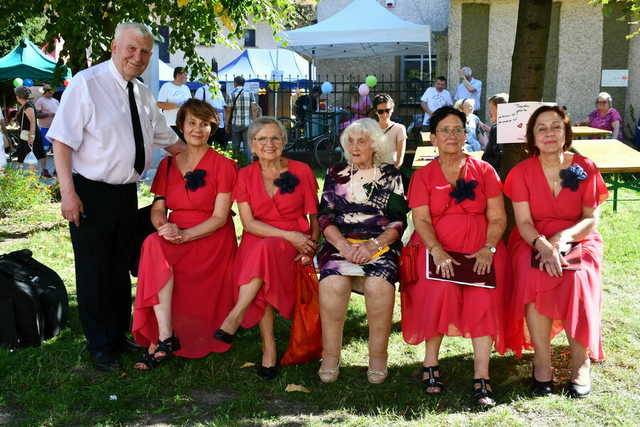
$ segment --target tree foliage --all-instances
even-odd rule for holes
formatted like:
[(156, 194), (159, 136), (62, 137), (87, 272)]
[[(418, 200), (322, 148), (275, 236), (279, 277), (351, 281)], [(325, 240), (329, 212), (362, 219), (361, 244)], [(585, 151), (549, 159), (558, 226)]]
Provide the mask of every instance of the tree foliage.
[(610, 15), (619, 8), (622, 10), (623, 15), (622, 19), (631, 24), (636, 24), (636, 29), (627, 37), (633, 37), (640, 34), (640, 16), (640, 0), (589, 0), (593, 4), (602, 4), (603, 12), (606, 15)]
[(121, 22), (132, 21), (147, 24), (157, 36), (160, 25), (171, 27), (169, 52), (184, 51), (186, 63), (194, 75), (207, 76), (211, 67), (195, 52), (198, 45), (210, 46), (215, 44), (236, 45), (253, 22), (261, 21), (269, 23), (275, 34), (291, 25), (299, 15), (292, 0), (158, 0), (151, 2), (136, 0), (28, 0), (2, 0), (0, 7), (0, 29), (16, 28), (20, 22), (27, 22), (36, 18), (43, 20), (44, 40), (52, 41), (57, 37), (64, 39), (64, 48), (60, 56), (68, 58), (67, 63), (74, 73), (87, 67), (87, 59), (97, 62), (110, 58), (110, 44), (116, 25)]

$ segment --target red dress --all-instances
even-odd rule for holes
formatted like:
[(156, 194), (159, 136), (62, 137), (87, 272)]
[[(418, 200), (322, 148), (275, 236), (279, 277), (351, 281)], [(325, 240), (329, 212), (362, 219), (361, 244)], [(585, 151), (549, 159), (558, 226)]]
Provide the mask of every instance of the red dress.
[[(419, 280), (401, 291), (402, 325), (403, 336), (406, 342), (415, 345), (441, 334), (474, 338), (491, 335), (499, 352), (504, 353), (503, 325), (504, 297), (509, 283), (507, 279), (508, 265), (505, 246), (499, 242), (493, 261), (497, 282), (495, 290), (426, 279), (426, 248), (418, 233), (414, 232), (409, 243), (419, 245), (420, 249), (417, 264)], [(468, 254), (475, 253), (486, 244), (488, 222), (486, 216), (487, 199), (501, 195), (501, 184), (495, 171), (489, 163), (467, 156), (464, 179), (477, 181), (474, 200), (465, 199), (459, 204), (449, 195), (453, 188), (446, 179), (438, 161), (434, 160), (413, 174), (408, 194), (410, 208), (428, 206), (437, 238), (444, 250)]]
[[(182, 348), (174, 354), (184, 357), (201, 358), (212, 352), (223, 352), (229, 349), (229, 345), (211, 337), (233, 307), (232, 266), (237, 245), (233, 222), (230, 214), (227, 223), (208, 236), (182, 244), (171, 244), (156, 233), (151, 234), (143, 244), (140, 263), (132, 331), (137, 343), (146, 347), (158, 341), (158, 328), (153, 306), (158, 304), (158, 293), (173, 274), (174, 284), (172, 299), (172, 322), (175, 335), (179, 338)], [(161, 162), (151, 189), (153, 193), (166, 198), (167, 208), (172, 211), (168, 220), (184, 229), (201, 223), (212, 216), (217, 194), (232, 192), (236, 176), (236, 163), (209, 149), (195, 168), (205, 170), (204, 186), (192, 191), (185, 188), (185, 181), (173, 160), (167, 174), (167, 158)]]
[[(510, 236), (509, 245), (513, 274), (513, 293), (511, 297), (507, 336), (508, 346), (520, 357), (523, 349), (533, 349), (525, 323), (525, 304), (534, 303), (537, 311), (553, 320), (552, 337), (564, 328), (568, 334), (587, 348), (592, 358), (600, 360), (604, 358), (601, 336), (601, 307), (602, 287), (600, 275), (600, 265), (603, 259), (603, 244), (598, 231), (592, 231), (582, 241), (582, 269), (578, 271), (563, 271), (562, 278), (555, 278), (531, 266), (532, 246), (523, 240), (516, 227)], [(595, 208), (608, 197), (608, 193), (599, 171), (592, 161), (575, 153), (572, 163), (580, 165), (587, 174), (587, 178), (581, 182), (576, 192), (564, 187), (557, 197), (553, 196), (538, 158), (533, 157), (521, 162), (510, 171), (505, 184), (504, 192), (514, 202), (528, 202), (534, 224), (538, 232), (549, 237), (562, 230), (574, 225), (582, 219), (582, 206)]]
[[(268, 304), (278, 310), (281, 316), (290, 319), (295, 301), (295, 278), (294, 259), (297, 254), (296, 248), (284, 239), (275, 237), (263, 238), (244, 231), (237, 255), (234, 270), (235, 289), (237, 298), (240, 286), (248, 284), (252, 278), (260, 277), (265, 282), (246, 312), (241, 327), (249, 328), (259, 323)], [(255, 162), (239, 171), (238, 178), (233, 194), (237, 203), (248, 202), (254, 218), (279, 229), (309, 233), (310, 227), (306, 214), (317, 214), (318, 208), (317, 192), (318, 186), (312, 170), (304, 163), (288, 159), (288, 171), (300, 180), (292, 193), (283, 194), (279, 187), (273, 197), (269, 197), (265, 187), (259, 162)]]

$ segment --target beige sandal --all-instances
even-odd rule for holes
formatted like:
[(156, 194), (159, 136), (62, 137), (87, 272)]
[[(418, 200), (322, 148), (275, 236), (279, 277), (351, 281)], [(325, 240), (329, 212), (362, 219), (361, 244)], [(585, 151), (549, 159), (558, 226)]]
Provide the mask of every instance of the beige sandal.
[(324, 368), (320, 367), (318, 371), (318, 375), (322, 383), (331, 383), (336, 381), (339, 376), (340, 362), (339, 360), (337, 366), (334, 368)]
[(369, 368), (367, 371), (367, 378), (369, 383), (374, 384), (382, 384), (386, 379), (388, 375), (388, 367), (387, 369), (386, 367), (384, 371), (374, 370)]

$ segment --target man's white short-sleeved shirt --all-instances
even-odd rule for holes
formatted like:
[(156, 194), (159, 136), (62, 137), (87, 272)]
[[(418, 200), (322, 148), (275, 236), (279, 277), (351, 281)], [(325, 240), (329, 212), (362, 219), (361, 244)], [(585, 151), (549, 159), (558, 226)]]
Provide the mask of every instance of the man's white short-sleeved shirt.
[[(178, 86), (170, 82), (165, 82), (161, 88), (158, 95), (158, 102), (166, 102), (176, 104), (182, 104), (191, 98), (191, 93), (187, 85), (185, 84)], [(166, 119), (168, 125), (172, 126), (176, 125), (176, 121), (178, 109), (164, 110), (162, 111)]]
[[(451, 106), (453, 103), (452, 98), (450, 92), (446, 89), (439, 91), (434, 87), (429, 87), (424, 93), (421, 98), (421, 102), (427, 103), (429, 110), (433, 112), (439, 108), (447, 105)], [(429, 113), (424, 112), (423, 125), (427, 125), (430, 117)]]
[[(135, 143), (128, 95), (127, 82), (117, 70), (113, 62), (109, 60), (80, 72), (75, 76), (63, 94), (60, 105), (47, 135), (50, 140), (56, 140), (72, 148), (72, 170), (91, 180), (115, 184), (135, 183), (140, 177), (134, 169), (135, 153)], [(143, 134), (145, 150), (145, 169), (151, 165), (152, 148), (164, 148), (174, 144), (178, 139), (176, 134), (167, 124), (148, 88), (136, 79), (132, 79), (132, 83)]]

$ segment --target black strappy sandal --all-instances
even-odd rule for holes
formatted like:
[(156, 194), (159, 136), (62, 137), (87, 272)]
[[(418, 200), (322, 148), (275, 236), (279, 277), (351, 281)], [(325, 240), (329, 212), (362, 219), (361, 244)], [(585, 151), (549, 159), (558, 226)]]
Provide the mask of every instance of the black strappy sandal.
[[(473, 399), (477, 405), (484, 407), (490, 407), (495, 406), (496, 402), (493, 396), (493, 392), (486, 386), (491, 386), (490, 379), (480, 378), (478, 379), (473, 379)], [(478, 384), (481, 386), (477, 388), (475, 386)]]
[[(440, 369), (438, 365), (434, 366), (426, 367), (423, 366), (422, 372), (428, 374), (429, 378), (422, 379), (422, 385), (423, 383), (425, 394), (434, 396), (442, 394), (444, 390), (444, 384), (440, 378)], [(440, 390), (436, 392), (429, 392), (428, 389), (430, 388), (437, 388)], [(438, 373), (438, 376), (435, 376), (435, 373)]]
[[(166, 359), (172, 356), (174, 352), (178, 351), (181, 347), (178, 338), (173, 335), (172, 336), (162, 341), (158, 341), (157, 347), (153, 353), (149, 353), (146, 349), (142, 356), (134, 366), (135, 369), (144, 371), (153, 369)], [(158, 353), (165, 353), (161, 356), (158, 356)], [(144, 368), (137, 366), (144, 365)]]

